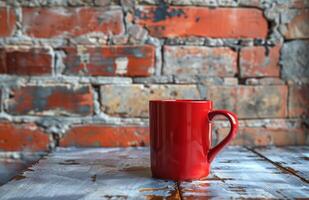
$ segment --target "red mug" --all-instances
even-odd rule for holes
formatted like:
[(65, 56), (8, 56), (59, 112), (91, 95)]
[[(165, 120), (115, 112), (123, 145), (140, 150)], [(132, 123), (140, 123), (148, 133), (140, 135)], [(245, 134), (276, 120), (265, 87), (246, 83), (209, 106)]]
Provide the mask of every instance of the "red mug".
[[(149, 104), (150, 124), (150, 137), (151, 159), (151, 169), (153, 178), (169, 179), (178, 181), (183, 180), (191, 180), (203, 178), (208, 176), (210, 169), (210, 164), (214, 158), (236, 135), (238, 124), (237, 116), (233, 113), (225, 110), (213, 110), (213, 105), (212, 101), (204, 100), (151, 100)], [(217, 115), (223, 115), (228, 119), (231, 125), (231, 129), (227, 137), (214, 147), (211, 147), (211, 120)]]

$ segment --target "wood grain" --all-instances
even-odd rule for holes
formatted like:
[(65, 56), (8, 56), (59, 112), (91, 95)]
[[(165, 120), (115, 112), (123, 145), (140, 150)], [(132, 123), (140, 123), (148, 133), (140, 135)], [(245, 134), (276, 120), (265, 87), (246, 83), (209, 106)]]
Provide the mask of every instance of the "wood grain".
[[(23, 159), (17, 158), (19, 159), (14, 159), (7, 155), (0, 155), (0, 185), (7, 183), (10, 179), (22, 172), (22, 171), (27, 169), (28, 167), (32, 165), (40, 159), (44, 154), (32, 155), (34, 154), (23, 153), (22, 158)], [(1, 195), (0, 198), (1, 200)]]
[(309, 189), (308, 185), (293, 175), (283, 172), (271, 163), (260, 157), (256, 154), (243, 147), (228, 147), (224, 152), (219, 155), (212, 164), (211, 174), (207, 179), (203, 180), (188, 182), (184, 182), (180, 183), (181, 195), (182, 199), (207, 199), (211, 198), (218, 199), (237, 199), (241, 198), (268, 199), (284, 199), (305, 198), (309, 198)]
[[(60, 148), (55, 152), (44, 158), (8, 183), (0, 187), (0, 199), (7, 199), (14, 200), (19, 199), (34, 200), (71, 199), (232, 199), (246, 198), (263, 199), (282, 199), (309, 198), (309, 185), (297, 176), (308, 177), (308, 172), (303, 164), (295, 164), (297, 159), (305, 155), (307, 158), (307, 148), (265, 149), (252, 150), (242, 147), (228, 147), (213, 161), (211, 175), (207, 179), (179, 183), (151, 178), (149, 154), (149, 148), (91, 148), (87, 149), (75, 148)], [(280, 161), (272, 161), (272, 151), (284, 155), (288, 155), (283, 165)], [(298, 174), (294, 174), (282, 168), (289, 167), (296, 170)], [(279, 162), (283, 167), (278, 167), (274, 162)]]
[(307, 183), (309, 183), (309, 147), (303, 146), (305, 147), (299, 147), (293, 146), (295, 147), (280, 147), (282, 148), (274, 147), (262, 148), (258, 148), (252, 149), (255, 151), (260, 154), (266, 158), (271, 162), (274, 162), (275, 164), (284, 168), (291, 173), (296, 175), (302, 180)]
[(40, 162), (10, 182), (0, 188), (0, 195), (1, 199), (27, 199), (31, 200), (60, 199), (155, 199), (168, 198), (177, 199), (179, 195), (176, 182), (170, 181), (152, 179), (149, 167), (149, 149), (145, 148), (134, 148), (122, 149), (118, 148), (102, 149), (61, 149), (49, 155), (47, 159), (40, 160)]

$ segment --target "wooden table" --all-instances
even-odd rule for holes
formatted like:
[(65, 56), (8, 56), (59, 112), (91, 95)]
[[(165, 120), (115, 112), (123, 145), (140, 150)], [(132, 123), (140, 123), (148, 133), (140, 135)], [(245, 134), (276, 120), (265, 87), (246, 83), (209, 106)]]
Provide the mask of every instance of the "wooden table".
[(149, 148), (95, 148), (88, 149), (68, 148), (61, 148), (45, 157), (9, 182), (0, 188), (0, 199), (8, 199), (12, 200), (23, 199), (29, 200), (74, 199), (209, 199), (246, 198), (287, 199), (302, 198), (309, 199), (309, 164), (308, 160), (309, 154), (309, 147), (297, 147), (252, 149), (244, 147), (228, 147), (213, 161), (211, 174), (207, 179), (190, 182), (176, 182), (151, 178), (149, 152)]

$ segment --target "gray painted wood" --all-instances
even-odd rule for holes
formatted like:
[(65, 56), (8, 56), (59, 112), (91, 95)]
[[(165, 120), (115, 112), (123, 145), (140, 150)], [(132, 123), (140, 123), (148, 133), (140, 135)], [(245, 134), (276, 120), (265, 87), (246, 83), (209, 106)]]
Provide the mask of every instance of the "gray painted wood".
[(27, 163), (24, 162), (20, 160), (10, 159), (0, 159), (0, 185), (1, 185), (9, 181), (11, 178), (15, 176), (19, 173), (24, 169), (27, 167)]
[(149, 168), (149, 149), (145, 148), (134, 148), (122, 149), (112, 148), (110, 149), (60, 149), (48, 156), (49, 158), (41, 159), (38, 164), (33, 166), (29, 170), (18, 176), (13, 180), (0, 188), (0, 199), (9, 199), (11, 200), (20, 199), (38, 200), (63, 199), (149, 199), (157, 197), (177, 197), (178, 193), (176, 183), (171, 181), (159, 180), (150, 178), (151, 174)]
[(278, 148), (279, 147), (257, 148), (253, 150), (257, 152), (271, 161), (293, 173), (305, 179), (308, 184), (309, 182), (309, 147), (303, 146), (305, 147), (297, 147), (293, 146), (293, 147), (284, 147)]
[(0, 158), (0, 185), (7, 183), (10, 179), (22, 172), (22, 171), (26, 169), (38, 160), (39, 160), (40, 156), (30, 155), (25, 155), (21, 158), (23, 159), (19, 159), (5, 158), (7, 157)]
[(293, 175), (283, 172), (271, 163), (260, 157), (256, 154), (242, 147), (228, 147), (223, 153), (219, 154), (212, 164), (211, 174), (207, 179), (198, 181), (180, 183), (180, 188), (182, 199), (222, 199), (231, 198), (235, 199), (244, 198), (267, 199), (284, 199), (305, 198), (309, 198), (309, 186), (305, 183)]
[(178, 183), (171, 181), (152, 179), (149, 167), (150, 163), (149, 158), (149, 148), (115, 148), (105, 149), (99, 148), (83, 149), (69, 148), (65, 149), (61, 148), (43, 159), (8, 183), (0, 187), (0, 199), (7, 199), (14, 200), (18, 199), (35, 200), (68, 199), (181, 199), (203, 199), (254, 198), (290, 199), (297, 198), (309, 198), (309, 187), (307, 183), (287, 171), (283, 170), (255, 152), (242, 147), (228, 147), (213, 161), (211, 174), (207, 179), (189, 182), (184, 182)]

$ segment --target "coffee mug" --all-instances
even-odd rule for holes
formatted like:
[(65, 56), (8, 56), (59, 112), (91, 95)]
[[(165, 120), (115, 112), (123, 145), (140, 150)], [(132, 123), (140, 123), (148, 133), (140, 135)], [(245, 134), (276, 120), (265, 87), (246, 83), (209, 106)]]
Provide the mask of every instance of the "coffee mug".
[[(193, 180), (202, 178), (208, 176), (210, 169), (210, 164), (214, 158), (236, 135), (238, 124), (237, 115), (231, 112), (224, 110), (213, 110), (213, 105), (212, 101), (204, 100), (151, 100), (149, 104), (150, 128), (151, 169), (153, 178), (176, 180)], [(214, 147), (211, 147), (211, 120), (217, 115), (223, 115), (228, 119), (231, 125), (230, 131), (226, 138)]]

